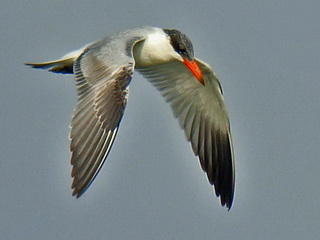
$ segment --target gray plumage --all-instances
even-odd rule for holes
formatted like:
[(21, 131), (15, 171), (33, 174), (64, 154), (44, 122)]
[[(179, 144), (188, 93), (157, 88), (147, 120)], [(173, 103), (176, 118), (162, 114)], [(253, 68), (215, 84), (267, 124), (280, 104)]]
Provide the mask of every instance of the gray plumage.
[[(32, 63), (26, 64), (36, 68), (43, 68), (53, 72), (62, 73), (74, 73), (78, 95), (78, 103), (72, 119), (70, 136), (71, 142), (70, 149), (72, 153), (71, 159), (74, 195), (80, 197), (87, 189), (98, 174), (108, 155), (117, 133), (127, 102), (128, 86), (132, 78), (134, 70), (140, 71), (161, 93), (170, 104), (174, 114), (185, 132), (187, 140), (191, 142), (193, 151), (199, 158), (202, 169), (207, 173), (209, 182), (215, 186), (216, 195), (220, 197), (222, 205), (230, 209), (233, 201), (235, 175), (233, 151), (229, 121), (223, 98), (220, 84), (209, 65), (194, 57), (193, 46), (187, 36), (176, 30), (162, 29), (151, 27), (143, 27), (122, 32), (88, 45), (81, 49), (73, 52), (56, 61), (41, 63)], [(201, 70), (201, 76), (196, 76), (194, 71), (183, 61), (191, 62)]]

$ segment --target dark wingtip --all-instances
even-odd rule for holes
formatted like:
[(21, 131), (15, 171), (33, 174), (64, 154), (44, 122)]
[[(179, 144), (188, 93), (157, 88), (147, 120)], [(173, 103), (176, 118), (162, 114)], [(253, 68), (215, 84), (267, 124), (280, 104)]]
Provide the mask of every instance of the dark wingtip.
[(223, 186), (227, 188), (225, 189), (220, 189), (220, 191), (218, 195), (219, 198), (220, 196), (220, 201), (222, 206), (224, 207), (225, 206), (228, 210), (229, 212), (231, 208), (232, 208), (234, 196), (234, 186), (227, 186), (229, 187)]
[(233, 194), (234, 193), (230, 194), (229, 198), (226, 202), (226, 204), (225, 204), (228, 209), (228, 211), (230, 211), (232, 207), (233, 201)]
[(76, 188), (74, 188), (72, 194), (72, 196), (74, 196), (78, 199), (79, 198), (83, 195), (84, 191), (82, 190), (80, 190)]
[[(220, 202), (222, 207), (226, 207), (228, 211), (230, 211), (232, 207), (233, 203), (233, 193), (228, 193), (226, 194), (227, 193), (222, 193), (217, 196), (220, 197)], [(225, 194), (224, 195), (223, 195), (221, 194)]]

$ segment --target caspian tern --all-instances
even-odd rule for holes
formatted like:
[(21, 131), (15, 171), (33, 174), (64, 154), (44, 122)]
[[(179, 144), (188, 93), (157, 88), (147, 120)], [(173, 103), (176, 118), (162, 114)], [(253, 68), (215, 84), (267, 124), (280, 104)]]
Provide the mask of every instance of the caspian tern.
[(126, 106), (128, 95), (128, 86), (132, 78), (134, 70), (138, 71), (152, 83), (161, 93), (167, 102), (169, 102), (175, 116), (184, 130), (187, 140), (191, 142), (193, 151), (199, 158), (202, 169), (206, 172), (210, 184), (214, 185), (216, 194), (220, 199), (222, 205), (230, 209), (232, 205), (234, 193), (235, 172), (233, 151), (228, 114), (223, 99), (221, 85), (209, 65), (194, 57), (193, 45), (186, 35), (177, 30), (148, 27), (143, 27), (124, 31), (96, 42), (87, 45), (81, 49), (70, 53), (55, 61), (40, 63), (25, 63), (34, 68), (47, 69), (52, 72), (74, 74), (78, 93), (78, 103), (72, 119), (70, 136), (71, 142), (70, 149), (72, 153), (71, 157), (73, 184), (72, 182), (73, 195), (80, 197), (87, 189), (96, 177), (107, 157), (115, 139)]

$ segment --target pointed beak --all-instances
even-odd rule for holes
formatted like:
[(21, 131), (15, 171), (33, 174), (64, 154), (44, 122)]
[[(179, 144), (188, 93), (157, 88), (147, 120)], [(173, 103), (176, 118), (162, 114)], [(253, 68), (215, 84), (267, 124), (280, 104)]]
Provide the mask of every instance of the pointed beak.
[(200, 69), (197, 63), (195, 62), (197, 61), (190, 61), (187, 59), (183, 58), (183, 62), (196, 78), (202, 85), (205, 85), (204, 82), (202, 71)]

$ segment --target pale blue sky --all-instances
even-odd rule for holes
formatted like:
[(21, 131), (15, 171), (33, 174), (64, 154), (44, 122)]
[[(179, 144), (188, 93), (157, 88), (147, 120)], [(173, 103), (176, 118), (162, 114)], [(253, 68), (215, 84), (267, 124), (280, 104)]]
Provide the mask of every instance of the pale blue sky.
[[(0, 11), (0, 62), (2, 77), (0, 92), (0, 239), (109, 239), (226, 239), (266, 239), (316, 239), (320, 234), (320, 210), (318, 202), (320, 195), (320, 144), (319, 81), (320, 71), (320, 1), (277, 1), (157, 1), (42, 1), (38, 0), (22, 1), (2, 0)], [(129, 101), (120, 131), (107, 162), (89, 190), (78, 200), (71, 197), (68, 128), (76, 100), (73, 76), (53, 74), (23, 66), (26, 61), (43, 61), (55, 59), (88, 43), (122, 30), (143, 25), (180, 29), (193, 40), (196, 56), (211, 65), (220, 79), (229, 111), (235, 148), (236, 166), (236, 190), (234, 204), (230, 212), (220, 206), (198, 162), (164, 99), (147, 81), (136, 73), (132, 82)]]

